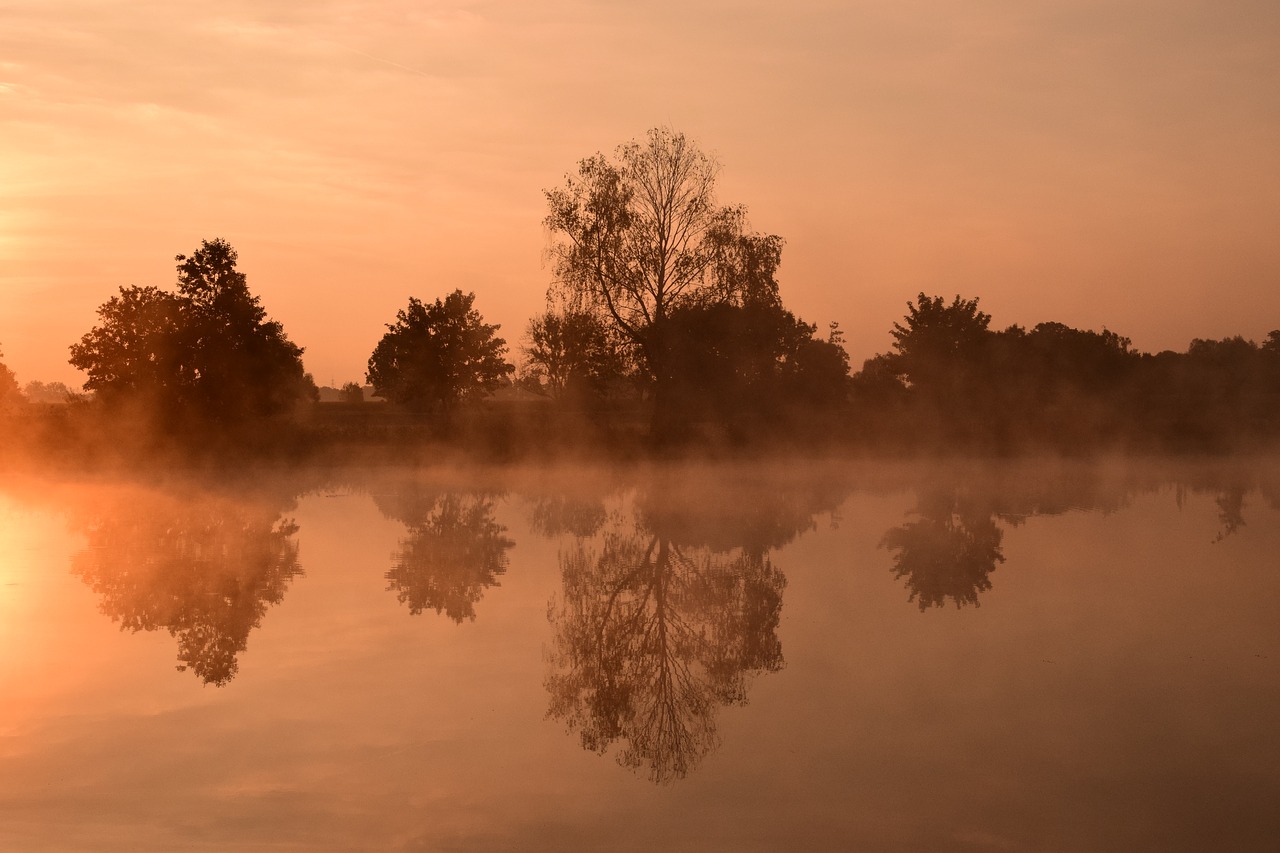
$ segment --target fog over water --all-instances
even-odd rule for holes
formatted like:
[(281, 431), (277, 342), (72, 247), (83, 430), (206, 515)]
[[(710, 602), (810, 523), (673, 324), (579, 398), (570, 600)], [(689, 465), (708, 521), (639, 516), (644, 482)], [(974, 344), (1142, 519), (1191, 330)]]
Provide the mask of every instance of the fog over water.
[(1280, 464), (1270, 457), (1195, 461), (835, 463), (339, 469), (274, 475), (56, 478), (11, 474), (0, 491), (0, 849), (34, 850), (309, 849), (922, 850), (1269, 850), (1276, 835), (1280, 636), (1273, 611), (1280, 589)]

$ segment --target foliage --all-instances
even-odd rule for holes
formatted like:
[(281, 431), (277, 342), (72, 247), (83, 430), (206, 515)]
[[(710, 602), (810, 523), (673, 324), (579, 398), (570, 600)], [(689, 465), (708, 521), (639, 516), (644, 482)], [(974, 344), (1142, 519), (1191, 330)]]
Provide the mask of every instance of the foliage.
[(797, 411), (813, 414), (843, 403), (847, 394), (848, 356), (838, 340), (838, 328), (826, 340), (816, 337), (816, 327), (800, 320), (776, 302), (750, 302), (742, 306), (723, 303), (682, 308), (672, 313), (668, 328), (672, 357), (673, 407), (684, 421), (705, 418), (740, 424), (745, 421), (787, 423), (786, 413)]
[[(21, 403), (22, 399), (14, 372), (0, 361), (0, 414), (13, 409)], [(0, 351), (0, 359), (4, 352)]]
[(23, 388), (23, 393), (27, 400), (34, 403), (68, 403), (83, 397), (70, 389), (65, 383), (55, 381), (47, 383), (36, 380), (27, 383)]
[(958, 294), (949, 305), (941, 296), (930, 297), (921, 292), (914, 303), (907, 303), (908, 311), (903, 323), (894, 323), (891, 333), (894, 340), (891, 359), (896, 372), (912, 385), (932, 391), (947, 391), (963, 380), (964, 371), (978, 359), (987, 340), (990, 315), (980, 311), (977, 298), (962, 300)]
[(676, 310), (715, 304), (739, 304), (777, 300), (774, 277), (781, 255), (781, 238), (749, 233), (743, 206), (719, 206), (714, 193), (719, 164), (683, 135), (666, 128), (655, 128), (642, 139), (619, 146), (612, 160), (600, 154), (581, 160), (576, 174), (568, 175), (563, 186), (546, 192), (549, 211), (544, 223), (557, 241), (553, 247), (557, 282), (568, 303), (598, 313), (638, 350), (639, 361), (655, 382), (655, 426), (661, 429), (668, 415), (664, 408), (677, 357), (665, 326)]
[(178, 290), (176, 294), (153, 287), (124, 287), (98, 310), (100, 322), (71, 348), (71, 364), (87, 373), (86, 389), (99, 392), (108, 403), (127, 401), (152, 406), (164, 417), (194, 416), (206, 421), (227, 422), (282, 413), (302, 400), (314, 399), (315, 387), (301, 367), (302, 349), (290, 342), (279, 323), (268, 319), (258, 297), (249, 292), (245, 275), (236, 269), (237, 253), (225, 240), (206, 241), (190, 256), (177, 255)]
[(598, 315), (583, 311), (566, 310), (554, 312), (550, 310), (530, 321), (523, 350), (526, 360), (525, 376), (532, 380), (536, 387), (554, 398), (576, 397), (599, 395), (625, 374), (628, 364), (622, 345)]
[(436, 409), (447, 412), (461, 401), (482, 396), (496, 388), (501, 379), (515, 369), (505, 361), (506, 341), (495, 335), (500, 326), (486, 324), (473, 306), (475, 295), (457, 290), (430, 305), (411, 297), (407, 308), (397, 312), (397, 318), (377, 345), (368, 362), (367, 380), (374, 386), (376, 395), (416, 411)]
[(340, 388), (340, 397), (343, 402), (350, 404), (358, 404), (364, 402), (364, 394), (362, 386), (354, 382), (347, 382)]

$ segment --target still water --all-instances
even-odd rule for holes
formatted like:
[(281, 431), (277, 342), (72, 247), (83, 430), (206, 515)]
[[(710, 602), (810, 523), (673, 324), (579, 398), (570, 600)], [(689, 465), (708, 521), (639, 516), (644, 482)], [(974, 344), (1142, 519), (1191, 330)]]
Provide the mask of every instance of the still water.
[(357, 472), (80, 481), (8, 477), (0, 497), (0, 850), (933, 850), (986, 851), (1273, 850), (1280, 831), (1280, 464), (1246, 460), (1214, 463), (866, 464)]

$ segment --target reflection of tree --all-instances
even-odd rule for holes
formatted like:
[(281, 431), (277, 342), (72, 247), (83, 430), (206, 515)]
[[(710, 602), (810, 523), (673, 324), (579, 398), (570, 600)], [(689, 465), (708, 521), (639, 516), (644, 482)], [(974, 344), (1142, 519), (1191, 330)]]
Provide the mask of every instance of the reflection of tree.
[(386, 574), (389, 588), (415, 615), (431, 608), (456, 621), (475, 618), (474, 607), (488, 587), (495, 586), (507, 567), (507, 552), (515, 543), (504, 536), (507, 529), (493, 519), (493, 501), (485, 497), (448, 492), (439, 494), (411, 484), (391, 496), (378, 496), (374, 499), (384, 513), (405, 523), (409, 533), (393, 557), (393, 566)]
[(73, 559), (73, 571), (102, 596), (101, 610), (130, 631), (166, 629), (178, 640), (179, 670), (189, 669), (206, 682), (225, 686), (238, 672), (237, 656), (246, 648), (249, 631), (258, 626), (269, 605), (280, 602), (291, 580), (302, 573), (298, 563), (297, 525), (269, 506), (243, 504), (224, 498), (181, 499), (150, 495), (127, 500), (92, 519), (87, 526), (88, 548)]
[[(717, 745), (715, 714), (719, 705), (746, 704), (748, 682), (755, 673), (779, 671), (784, 662), (777, 635), (785, 579), (768, 558), (766, 546), (723, 547), (724, 519), (713, 519), (712, 529), (701, 529), (692, 505), (664, 494), (664, 501), (645, 500), (633, 523), (606, 531), (597, 554), (582, 540), (561, 553), (563, 592), (548, 612), (556, 630), (547, 683), (551, 714), (579, 733), (584, 748), (601, 753), (618, 743), (618, 762), (633, 769), (645, 768), (650, 780), (663, 783), (683, 777)], [(778, 525), (765, 525), (764, 538), (771, 538)], [(689, 544), (715, 540), (717, 545)]]
[(1246, 505), (1245, 498), (1246, 490), (1243, 485), (1234, 484), (1219, 493), (1215, 499), (1215, 503), (1218, 509), (1218, 517), (1222, 527), (1213, 542), (1219, 542), (1239, 531), (1240, 528), (1245, 526), (1244, 510)]
[(535, 532), (548, 537), (556, 537), (565, 533), (579, 537), (591, 536), (598, 532), (606, 521), (606, 512), (603, 502), (597, 498), (559, 494), (549, 494), (535, 498), (530, 521), (531, 526)]
[(997, 563), (1005, 560), (1001, 547), (1003, 533), (990, 510), (980, 509), (977, 502), (953, 490), (935, 490), (921, 499), (917, 513), (919, 518), (892, 529), (883, 536), (881, 545), (895, 552), (893, 570), (897, 578), (905, 578), (910, 600), (917, 603), (921, 611), (933, 606), (942, 607), (949, 598), (959, 607), (970, 604), (977, 606), (979, 593), (991, 589), (989, 576)]

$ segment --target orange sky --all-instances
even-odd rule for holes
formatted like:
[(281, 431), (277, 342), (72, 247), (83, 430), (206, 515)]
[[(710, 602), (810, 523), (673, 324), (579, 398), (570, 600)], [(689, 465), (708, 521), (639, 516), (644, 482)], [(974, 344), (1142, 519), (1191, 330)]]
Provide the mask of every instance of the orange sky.
[(1126, 333), (1143, 350), (1184, 349), (1192, 337), (1262, 336), (1280, 325), (1280, 11), (1274, 0), (1077, 0), (709, 2), (334, 0), (328, 2), (9, 0), (0, 9), (0, 350), (20, 380), (80, 382), (66, 349), (94, 324), (96, 307), (126, 284), (173, 284), (173, 257), (212, 237), (228, 238), (268, 312), (282, 322), (320, 384), (360, 379), (373, 344), (411, 294), (429, 300), (457, 287), (477, 292), (477, 308), (514, 343), (543, 301), (548, 278), (542, 190), (556, 185), (579, 159), (666, 123), (689, 134), (722, 160), (721, 201), (748, 204), (755, 227), (787, 238), (781, 280), (786, 304), (811, 323), (841, 322), (855, 363), (889, 345), (888, 330), (915, 292), (978, 295), (998, 326), (1047, 320)]

